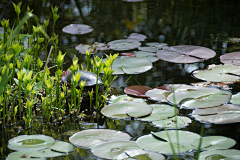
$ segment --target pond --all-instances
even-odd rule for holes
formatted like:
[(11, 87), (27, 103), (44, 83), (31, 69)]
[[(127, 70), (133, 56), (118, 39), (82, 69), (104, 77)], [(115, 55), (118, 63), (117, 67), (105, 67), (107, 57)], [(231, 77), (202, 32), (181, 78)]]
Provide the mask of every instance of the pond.
[[(59, 6), (58, 12), (59, 18), (56, 23), (55, 31), (59, 38), (59, 50), (66, 54), (63, 69), (66, 71), (71, 65), (72, 58), (76, 55), (79, 59), (79, 63), (86, 67), (85, 55), (79, 53), (74, 48), (80, 44), (91, 44), (97, 42), (106, 44), (114, 40), (124, 39), (132, 33), (138, 33), (148, 36), (141, 44), (145, 45), (151, 42), (166, 43), (170, 46), (183, 45), (192, 45), (205, 47), (216, 51), (216, 56), (207, 60), (194, 63), (174, 63), (161, 60), (152, 63), (153, 68), (141, 74), (120, 74), (112, 84), (111, 95), (123, 95), (126, 87), (134, 85), (148, 86), (154, 88), (168, 84), (189, 84), (203, 81), (192, 76), (193, 71), (206, 69), (211, 64), (222, 64), (219, 57), (227, 53), (240, 51), (240, 4), (237, 0), (228, 2), (220, 0), (213, 1), (201, 0), (145, 0), (137, 2), (127, 2), (127, 0), (66, 0), (56, 1), (54, 0), (22, 1), (20, 18), (23, 16), (28, 6), (39, 19), (40, 23), (45, 19), (50, 19), (50, 26), (52, 26), (52, 15), (51, 6)], [(50, 136), (56, 139), (69, 142), (69, 137), (79, 131), (87, 129), (110, 129), (122, 131), (128, 133), (133, 141), (137, 140), (140, 136), (147, 135), (153, 132), (163, 131), (163, 129), (155, 126), (150, 122), (142, 121), (132, 118), (118, 120), (114, 120), (103, 116), (97, 123), (85, 122), (77, 117), (66, 118), (60, 123), (54, 122), (48, 125), (42, 125), (42, 118), (40, 117), (34, 121), (32, 127), (27, 127), (24, 121), (20, 121), (3, 127), (2, 124), (0, 129), (1, 137), (0, 144), (1, 159), (4, 159), (13, 151), (7, 148), (8, 140), (19, 135), (23, 135), (42, 134)], [(201, 126), (204, 126), (203, 136), (223, 136), (231, 138), (237, 142), (233, 149), (240, 150), (240, 123), (217, 124), (197, 121), (191, 115), (192, 109), (178, 107), (179, 116), (188, 116), (193, 121), (186, 127), (180, 129), (182, 130), (200, 134)], [(66, 155), (49, 159), (101, 159), (93, 154), (89, 149), (74, 147), (75, 150)], [(7, 0), (3, 0), (0, 4), (0, 18), (10, 19), (10, 26), (14, 26), (17, 19), (12, 2)], [(70, 24), (85, 24), (90, 26), (95, 30), (89, 33), (80, 35), (67, 34), (61, 29)], [(105, 58), (105, 54), (124, 53), (130, 51), (124, 51), (110, 50), (105, 52), (101, 51), (95, 55)], [(240, 90), (239, 83), (229, 84), (231, 94), (237, 94)], [(157, 104), (161, 103), (152, 100), (148, 100), (148, 104)], [(39, 56), (43, 60), (47, 59), (44, 52)], [(57, 68), (54, 68), (49, 70), (53, 76)], [(47, 33), (53, 33), (52, 27), (48, 27)], [(190, 159), (194, 156), (190, 154), (182, 159)], [(20, 0), (15, 0), (14, 3), (18, 4)], [(35, 25), (32, 18), (31, 23)], [(134, 49), (129, 52), (138, 51)]]

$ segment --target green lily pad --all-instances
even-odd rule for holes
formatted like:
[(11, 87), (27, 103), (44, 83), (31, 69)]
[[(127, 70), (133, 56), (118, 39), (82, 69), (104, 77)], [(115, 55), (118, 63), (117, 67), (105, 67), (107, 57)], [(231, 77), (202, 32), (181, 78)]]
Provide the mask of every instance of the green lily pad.
[(155, 88), (155, 89), (150, 90), (146, 92), (146, 95), (152, 99), (153, 100), (158, 101), (167, 102), (167, 96), (172, 92), (166, 91), (168, 90), (159, 89)]
[(149, 61), (148, 60), (135, 57), (130, 57), (122, 56), (120, 57), (115, 59), (112, 65), (112, 70), (114, 70), (114, 73), (112, 74), (125, 74), (123, 73), (130, 74), (137, 74), (145, 72), (151, 69), (152, 67), (152, 63)]
[(160, 49), (164, 49), (169, 48), (169, 47), (167, 43), (165, 43), (151, 42), (150, 43), (146, 43), (146, 45), (152, 47)]
[(54, 151), (49, 148), (46, 148), (48, 149), (38, 151), (34, 151), (28, 155), (32, 156), (30, 157), (34, 157), (47, 158), (57, 157), (60, 156), (67, 155), (67, 153), (63, 153)]
[(230, 101), (231, 103), (235, 104), (239, 104), (240, 106), (240, 93), (236, 93), (238, 94), (232, 95), (232, 97)]
[[(214, 157), (219, 157), (220, 154), (223, 157), (227, 157), (223, 159), (226, 160), (239, 160), (240, 158), (240, 151), (235, 149), (228, 149), (226, 150), (212, 150), (201, 152), (199, 155), (199, 160), (218, 160), (220, 159), (214, 159)], [(208, 159), (207, 158), (208, 156)]]
[(41, 150), (47, 148), (51, 146), (55, 143), (55, 139), (49, 136), (41, 135), (23, 135), (12, 138), (8, 142), (8, 148), (12, 150), (17, 150), (21, 151), (25, 150), (30, 151), (34, 151)]
[(113, 95), (110, 97), (109, 104), (113, 103), (124, 102), (128, 102), (132, 101), (139, 102), (143, 102), (145, 101), (141, 98), (134, 98), (127, 95), (123, 95), (117, 96)]
[(140, 149), (136, 143), (135, 141), (116, 141), (112, 142), (109, 142), (103, 143), (92, 148), (92, 153), (96, 156), (103, 158), (110, 159), (117, 159), (120, 155), (123, 158), (128, 158), (128, 156), (124, 153), (127, 151), (135, 150), (136, 149)]
[[(163, 128), (171, 129), (175, 129), (176, 128), (176, 124), (178, 129), (180, 128), (183, 128), (189, 125), (190, 122), (191, 124), (192, 120), (190, 118), (182, 116), (177, 116), (175, 117), (173, 117), (168, 119), (156, 121), (151, 122), (158, 127)], [(177, 121), (176, 120), (177, 117)]]
[(212, 58), (216, 55), (215, 51), (212, 50), (208, 48), (198, 46), (184, 45), (180, 45), (178, 46), (174, 46), (167, 48), (163, 50), (159, 50), (156, 54), (158, 58), (163, 60), (166, 61), (176, 63), (193, 63), (201, 61), (207, 59)]
[(166, 99), (172, 103), (174, 103), (183, 106), (187, 108), (204, 108), (218, 106), (230, 100), (231, 96), (232, 95), (230, 91), (225, 91), (215, 88), (206, 88), (202, 87), (204, 88), (186, 89), (178, 89), (173, 93), (170, 94)]
[(73, 145), (67, 142), (61, 141), (56, 141), (54, 145), (50, 146), (49, 149), (59, 152), (67, 153), (73, 151), (74, 149)]
[(192, 112), (192, 116), (197, 120), (200, 121), (213, 123), (220, 124), (229, 123), (240, 122), (240, 105), (232, 104), (226, 104), (217, 107), (202, 109), (196, 109)]
[(67, 26), (62, 29), (63, 32), (70, 34), (84, 34), (89, 33), (93, 31), (93, 28), (90, 26), (83, 24), (71, 24)]
[(144, 52), (156, 52), (160, 49), (153, 47), (138, 47), (138, 49)]
[[(223, 149), (227, 149), (233, 147), (236, 143), (236, 141), (230, 138), (229, 138), (222, 136), (205, 136), (207, 137), (202, 137), (201, 149), (206, 150), (210, 150)], [(200, 139), (196, 139), (198, 140), (194, 140), (191, 144), (194, 146), (198, 147), (199, 145)]]
[(88, 148), (92, 148), (96, 145), (100, 145), (99, 144), (111, 141), (127, 141), (131, 138), (129, 134), (119, 131), (107, 129), (90, 129), (88, 130), (84, 130), (76, 133), (69, 138), (69, 140), (72, 144)]
[(148, 52), (144, 51), (134, 51), (134, 53), (136, 57), (146, 59), (150, 61), (151, 62), (155, 62), (159, 60), (159, 58), (157, 58), (155, 53)]
[(125, 39), (121, 39), (119, 40), (115, 40), (108, 43), (109, 47), (109, 49), (117, 50), (118, 51), (131, 50), (137, 48), (141, 45), (141, 43), (135, 40)]
[(102, 108), (101, 113), (106, 116), (108, 117), (122, 119), (128, 118), (130, 116), (135, 118), (145, 116), (151, 114), (151, 113), (153, 109), (151, 106), (145, 103), (135, 102), (122, 102), (124, 103), (118, 102), (120, 103), (114, 103), (106, 106)]
[(172, 117), (176, 115), (178, 113), (175, 113), (174, 109), (175, 108), (169, 105), (161, 104), (153, 104), (151, 105), (150, 105), (153, 109), (152, 113), (150, 115), (143, 118), (138, 118), (139, 120), (146, 121), (156, 121), (166, 119), (170, 117)]
[(139, 148), (139, 149), (132, 150), (128, 150), (124, 153), (130, 158), (125, 158), (123, 157), (127, 157), (123, 154), (119, 156), (118, 156), (117, 160), (123, 160), (121, 159), (128, 160), (137, 160), (135, 159), (142, 160), (165, 160), (165, 157), (161, 154), (156, 152), (148, 151), (144, 150)]
[(208, 66), (208, 69), (204, 70), (198, 70), (193, 72), (194, 77), (195, 77), (202, 80), (214, 82), (234, 82), (239, 80), (240, 78), (240, 67), (228, 64), (222, 65), (215, 65), (213, 64)]
[[(36, 160), (36, 157), (37, 156), (32, 157), (29, 155), (33, 152), (31, 151), (16, 151), (18, 152), (13, 152), (8, 155), (6, 159), (7, 160)], [(37, 160), (45, 160), (45, 158), (38, 158)]]
[[(136, 141), (138, 146), (146, 150), (154, 151), (155, 152), (159, 152), (165, 154), (173, 154), (173, 152), (171, 146), (174, 148), (175, 153), (183, 153), (193, 149), (196, 149), (196, 147), (192, 146), (191, 143), (193, 140), (198, 139), (200, 138), (200, 134), (199, 136), (198, 134), (186, 131), (174, 130), (168, 130), (170, 131), (165, 131), (157, 132), (147, 135), (140, 137)], [(168, 138), (167, 133), (169, 134), (171, 140), (171, 144), (170, 142)], [(164, 140), (166, 141), (164, 141), (160, 140), (154, 137), (155, 136), (156, 136)], [(178, 138), (177, 135), (177, 131), (178, 133)]]

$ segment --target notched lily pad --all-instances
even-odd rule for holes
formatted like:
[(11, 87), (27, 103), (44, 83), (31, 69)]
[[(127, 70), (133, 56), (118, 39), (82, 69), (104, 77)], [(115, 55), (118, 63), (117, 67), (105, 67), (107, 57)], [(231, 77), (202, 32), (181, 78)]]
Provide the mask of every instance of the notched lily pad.
[(219, 124), (232, 123), (236, 122), (240, 122), (240, 105), (232, 104), (225, 104), (217, 107), (202, 109), (195, 109), (192, 113), (192, 115), (196, 120), (206, 122), (214, 123)]
[(133, 96), (142, 97), (148, 97), (146, 94), (147, 91), (152, 90), (152, 88), (147, 86), (133, 85), (134, 86), (130, 86), (124, 89), (124, 91), (125, 93)]
[(119, 131), (107, 129), (91, 129), (87, 130), (84, 130), (76, 133), (69, 138), (69, 140), (72, 144), (88, 148), (92, 148), (96, 145), (111, 141), (129, 141), (131, 137), (130, 136), (129, 134)]
[(228, 53), (221, 56), (220, 57), (220, 61), (225, 64), (230, 64), (238, 66), (240, 66), (240, 52), (231, 52), (233, 53)]
[(190, 118), (182, 116), (178, 116), (174, 117), (167, 119), (157, 121), (153, 121), (152, 123), (157, 126), (157, 127), (170, 129), (183, 128), (187, 126), (191, 123), (192, 123), (192, 120)]
[(157, 55), (158, 58), (163, 60), (166, 61), (176, 63), (193, 63), (201, 61), (207, 59), (215, 57), (216, 53), (216, 52), (208, 48), (198, 46), (184, 45), (180, 45), (178, 46), (173, 46), (166, 49), (157, 51), (156, 55)]
[(70, 34), (85, 34), (89, 33), (93, 31), (93, 28), (90, 26), (83, 24), (71, 24), (67, 26), (62, 29), (63, 32)]
[(73, 151), (74, 149), (73, 145), (67, 142), (61, 141), (56, 141), (55, 144), (49, 147), (50, 149), (58, 152), (67, 153)]
[(218, 106), (230, 100), (231, 96), (232, 95), (230, 91), (225, 91), (215, 88), (195, 88), (191, 89), (178, 89), (173, 93), (170, 94), (166, 99), (172, 103), (177, 104), (183, 106), (187, 108), (204, 108)]
[[(36, 156), (34, 157), (31, 156), (32, 151), (16, 151), (18, 152), (13, 152), (8, 155), (6, 159), (7, 160), (36, 160)], [(41, 158), (39, 156), (37, 160), (45, 160), (45, 158)]]
[(240, 66), (236, 66), (228, 64), (222, 65), (217, 65), (213, 64), (208, 66), (208, 69), (204, 70), (198, 70), (193, 72), (194, 77), (195, 77), (202, 80), (213, 82), (234, 82), (239, 81), (240, 77)]
[(239, 160), (240, 158), (240, 151), (235, 149), (228, 149), (224, 150), (212, 150), (201, 152), (199, 155), (199, 160), (206, 160), (207, 157), (212, 159), (209, 160), (216, 160), (213, 158), (223, 158), (227, 160), (227, 159), (232, 160)]
[(135, 118), (145, 116), (151, 114), (151, 113), (153, 109), (151, 106), (145, 103), (135, 102), (122, 102), (124, 103), (118, 102), (120, 103), (115, 103), (105, 106), (101, 111), (102, 114), (108, 117), (122, 119), (128, 118), (130, 116)]
[(141, 44), (141, 43), (135, 40), (127, 39), (122, 39), (118, 40), (115, 40), (108, 43), (109, 47), (109, 49), (117, 50), (118, 51), (131, 50), (136, 48), (140, 46)]

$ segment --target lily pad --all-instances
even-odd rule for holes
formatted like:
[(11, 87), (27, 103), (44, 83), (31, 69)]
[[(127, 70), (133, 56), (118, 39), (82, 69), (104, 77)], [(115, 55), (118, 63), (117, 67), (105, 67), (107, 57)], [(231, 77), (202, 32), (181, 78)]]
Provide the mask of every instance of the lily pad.
[(217, 107), (202, 109), (196, 109), (192, 112), (192, 116), (197, 120), (200, 121), (213, 123), (220, 124), (229, 123), (240, 122), (240, 105), (232, 104), (226, 104)]
[(125, 74), (123, 73), (130, 74), (137, 74), (145, 72), (151, 69), (152, 67), (152, 63), (145, 59), (143, 59), (135, 57), (130, 57), (122, 56), (120, 57), (115, 59), (112, 65), (112, 70), (114, 70), (114, 73), (112, 74)]
[(209, 65), (207, 70), (198, 70), (193, 72), (194, 77), (195, 77), (202, 80), (213, 82), (234, 82), (239, 80), (240, 78), (240, 66), (236, 66), (228, 64), (222, 65), (216, 65), (212, 64), (214, 65)]
[(169, 48), (167, 43), (160, 43), (156, 42), (152, 42), (150, 43), (146, 43), (146, 45), (152, 47), (160, 49), (164, 49)]
[[(192, 120), (190, 118), (182, 116), (175, 116), (177, 117), (173, 117), (168, 119), (156, 121), (151, 122), (158, 127), (163, 128), (171, 129), (175, 129), (177, 125), (178, 130), (180, 128), (183, 128), (189, 125), (190, 122), (191, 124)], [(177, 118), (177, 122), (176, 120)]]
[(146, 96), (150, 97), (152, 100), (158, 101), (167, 102), (167, 96), (172, 92), (170, 92), (166, 90), (154, 88), (155, 89), (149, 90), (146, 92)]
[(111, 103), (126, 102), (134, 101), (137, 102), (143, 102), (145, 101), (141, 98), (134, 98), (127, 95), (122, 95), (118, 96), (112, 95), (110, 98), (109, 102), (111, 105)]
[(228, 160), (239, 160), (240, 158), (240, 151), (238, 150), (232, 149), (228, 149), (226, 150), (212, 150), (201, 152), (199, 155), (199, 160), (206, 160), (207, 156), (208, 158), (212, 158), (208, 160), (214, 160), (213, 157), (214, 159), (214, 154), (216, 158), (218, 156), (220, 155), (222, 156), (221, 158)]
[[(212, 150), (223, 149), (227, 149), (233, 147), (236, 143), (236, 141), (230, 138), (222, 136), (205, 136), (207, 137), (202, 137), (201, 149), (206, 150)], [(198, 147), (199, 145), (200, 139), (196, 139), (198, 140), (194, 140), (191, 144), (194, 146)]]
[(50, 146), (49, 149), (59, 152), (66, 153), (73, 151), (74, 149), (73, 145), (67, 142), (61, 141), (56, 141), (54, 145)]
[(12, 138), (8, 142), (8, 148), (12, 150), (25, 151), (23, 150), (32, 151), (41, 150), (47, 148), (51, 146), (55, 143), (55, 139), (49, 136), (41, 135), (23, 135)]
[(174, 109), (175, 108), (169, 105), (161, 104), (153, 104), (151, 105), (150, 105), (153, 109), (152, 113), (148, 116), (143, 118), (138, 118), (139, 120), (146, 121), (156, 121), (166, 119), (170, 117), (172, 117), (176, 115), (178, 113), (175, 113)]
[(30, 156), (33, 157), (47, 158), (56, 157), (60, 156), (67, 155), (67, 153), (56, 152), (50, 149), (50, 148), (46, 148), (48, 149), (38, 151), (34, 151), (30, 153)]
[(240, 66), (240, 52), (231, 52), (233, 53), (228, 53), (221, 56), (220, 57), (220, 61), (225, 64), (230, 64), (238, 66)]
[[(171, 149), (171, 144), (174, 149), (175, 151), (175, 153), (183, 153), (193, 149), (196, 149), (196, 147), (192, 146), (191, 143), (193, 141), (200, 138), (200, 134), (199, 136), (198, 134), (186, 131), (174, 130), (170, 130), (168, 131), (154, 132), (154, 133), (140, 137), (136, 141), (138, 146), (146, 150), (154, 151), (155, 152), (159, 152), (165, 154), (173, 154), (172, 147)], [(154, 137), (156, 136), (166, 141), (164, 141), (160, 140)], [(168, 133), (171, 140), (171, 143), (170, 142), (167, 135)]]
[[(140, 149), (128, 150), (125, 152), (126, 155), (122, 154), (123, 155), (118, 156), (117, 160), (122, 160), (122, 159), (127, 160), (137, 160), (135, 159), (142, 160), (165, 160), (165, 158), (162, 154), (155, 152), (148, 151), (138, 148)], [(126, 157), (127, 154), (129, 158), (125, 158), (125, 159), (123, 158)]]
[(136, 55), (134, 53), (130, 52), (128, 53), (122, 53), (119, 55), (123, 56), (136, 57)]
[(93, 28), (90, 26), (83, 24), (71, 24), (67, 26), (62, 29), (63, 32), (70, 34), (85, 34), (89, 33), (93, 31)]
[[(31, 151), (16, 151), (18, 152), (13, 152), (8, 155), (6, 159), (7, 160), (36, 160), (36, 157), (37, 156), (32, 157), (30, 154), (33, 152)], [(37, 160), (45, 160), (45, 158), (38, 158)]]
[(97, 53), (99, 50), (103, 50), (101, 51), (107, 50), (109, 49), (107, 45), (103, 43), (94, 42), (96, 43), (92, 44), (80, 44), (75, 47), (76, 50), (80, 52), (78, 53), (86, 54), (86, 50), (88, 50), (90, 52), (91, 49), (91, 54)]
[(156, 52), (160, 49), (153, 47), (138, 47), (139, 50), (145, 52)]
[(102, 114), (108, 117), (122, 119), (128, 118), (130, 116), (135, 118), (145, 116), (151, 114), (151, 113), (153, 109), (151, 106), (145, 103), (135, 102), (125, 102), (121, 103), (121, 102), (119, 103), (115, 103), (105, 106), (101, 111)]
[[(136, 149), (140, 149), (136, 143), (135, 141), (116, 141), (112, 142), (109, 142), (103, 143), (92, 148), (92, 153), (96, 156), (103, 158), (110, 159), (117, 159), (120, 155), (123, 158), (128, 158), (128, 156), (124, 153), (127, 151), (135, 150)], [(125, 155), (127, 156), (124, 156)]]
[(202, 87), (204, 88), (186, 89), (178, 89), (173, 93), (170, 94), (166, 99), (172, 103), (177, 104), (183, 106), (187, 108), (204, 108), (218, 106), (230, 100), (231, 96), (232, 95), (230, 91), (225, 91), (215, 88), (206, 88)]
[(119, 131), (107, 129), (91, 129), (87, 130), (84, 130), (76, 133), (69, 138), (69, 140), (72, 144), (88, 148), (92, 148), (96, 145), (111, 141), (129, 141), (131, 137), (130, 136), (129, 134)]
[(142, 34), (134, 33), (133, 33), (129, 35), (128, 39), (133, 40), (139, 41), (143, 41), (148, 37)]
[(240, 106), (240, 93), (236, 93), (238, 94), (232, 95), (232, 97), (230, 101), (231, 103), (235, 104), (239, 104)]
[(151, 62), (155, 62), (159, 60), (159, 58), (157, 58), (155, 53), (140, 51), (134, 51), (135, 56), (139, 58), (143, 58), (149, 60)]
[(115, 40), (108, 43), (109, 47), (109, 49), (117, 50), (118, 51), (131, 50), (137, 48), (141, 45), (141, 43), (137, 41), (129, 39), (121, 39), (119, 40)]
[(152, 89), (152, 88), (147, 86), (133, 85), (134, 86), (129, 86), (126, 88), (124, 90), (125, 93), (133, 96), (142, 97), (148, 97), (146, 94), (146, 92)]
[(198, 46), (184, 45), (180, 45), (178, 46), (173, 46), (166, 49), (157, 51), (156, 55), (157, 55), (158, 58), (163, 60), (166, 61), (176, 63), (193, 63), (201, 61), (207, 59), (215, 57), (216, 53), (216, 52), (208, 48)]

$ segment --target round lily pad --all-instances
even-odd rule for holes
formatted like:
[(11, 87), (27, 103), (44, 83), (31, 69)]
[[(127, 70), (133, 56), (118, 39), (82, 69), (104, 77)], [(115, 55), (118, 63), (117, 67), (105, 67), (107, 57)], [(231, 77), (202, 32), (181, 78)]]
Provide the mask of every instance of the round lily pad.
[(234, 82), (239, 80), (240, 78), (240, 70), (239, 66), (229, 65), (231, 64), (219, 65), (215, 65), (213, 64), (208, 66), (208, 69), (204, 70), (198, 70), (193, 72), (194, 77), (195, 77), (202, 80), (213, 82)]
[(74, 149), (73, 145), (67, 142), (61, 141), (56, 141), (54, 145), (50, 146), (49, 149), (59, 152), (67, 153), (73, 151)]
[(171, 103), (178, 104), (187, 108), (204, 108), (218, 106), (230, 100), (231, 96), (232, 95), (230, 91), (225, 91), (215, 88), (208, 88), (202, 87), (204, 88), (186, 89), (178, 89), (174, 92), (170, 94), (167, 98), (167, 100), (171, 102)]
[[(196, 149), (196, 147), (192, 146), (191, 143), (193, 140), (198, 139), (200, 138), (200, 134), (199, 136), (198, 134), (186, 131), (174, 130), (168, 130), (170, 131), (165, 131), (157, 132), (151, 134), (140, 137), (136, 141), (138, 146), (146, 150), (154, 151), (155, 152), (159, 152), (165, 154), (173, 154), (173, 152), (171, 146), (171, 144), (174, 149), (175, 153), (183, 153), (188, 151), (192, 149)], [(166, 141), (164, 141), (160, 140), (154, 137), (155, 136), (156, 136), (164, 140)], [(168, 138), (167, 133), (169, 134), (171, 141), (171, 143)], [(177, 133), (175, 132), (178, 132), (178, 135)], [(153, 136), (152, 134), (153, 134), (155, 135)]]
[(146, 92), (152, 89), (152, 88), (147, 86), (133, 85), (134, 86), (129, 86), (126, 88), (124, 90), (125, 93), (133, 96), (142, 97), (147, 97)]
[(30, 151), (34, 151), (41, 150), (47, 148), (51, 146), (55, 143), (55, 139), (49, 136), (41, 135), (23, 135), (12, 138), (8, 142), (8, 148), (12, 150), (16, 150), (23, 151), (25, 150)]
[[(233, 160), (239, 160), (240, 158), (240, 152), (239, 150), (231, 149), (228, 149), (224, 150), (212, 150), (201, 152), (199, 155), (199, 160), (206, 160), (208, 157), (210, 160), (214, 160), (215, 157), (216, 160), (220, 159)], [(220, 157), (222, 158), (219, 158)]]
[[(135, 159), (142, 160), (165, 160), (165, 157), (161, 154), (156, 152), (148, 151), (144, 150), (139, 148), (140, 149), (129, 150), (125, 151), (125, 153), (126, 155), (122, 154), (123, 155), (118, 156), (117, 160), (123, 160), (121, 159), (128, 160), (137, 160)], [(128, 155), (129, 158), (125, 158), (126, 156), (127, 155)]]
[(159, 50), (156, 54), (158, 58), (163, 60), (166, 61), (176, 63), (193, 63), (201, 61), (207, 59), (215, 57), (216, 53), (216, 52), (208, 48), (198, 46), (186, 45), (180, 45), (178, 46), (174, 46), (167, 48), (163, 50)]
[(236, 93), (238, 94), (232, 95), (232, 97), (230, 101), (231, 103), (235, 104), (239, 104), (240, 106), (240, 93)]
[(122, 95), (118, 96), (112, 95), (110, 98), (109, 102), (111, 105), (111, 103), (126, 102), (134, 101), (137, 102), (143, 102), (145, 101), (141, 98), (134, 98), (127, 95)]
[[(13, 152), (8, 155), (6, 159), (7, 160), (36, 160), (36, 155), (35, 157), (31, 157), (31, 155), (29, 155), (33, 152), (31, 151), (16, 151), (18, 152)], [(45, 160), (45, 158), (39, 158), (39, 156), (37, 160)]]
[(112, 142), (109, 142), (103, 143), (92, 148), (92, 153), (96, 156), (103, 158), (110, 159), (117, 159), (120, 155), (123, 158), (128, 158), (128, 156), (124, 153), (127, 151), (135, 150), (136, 149), (140, 149), (136, 143), (135, 141), (116, 141)]
[(84, 34), (89, 33), (93, 31), (93, 28), (90, 26), (83, 24), (71, 24), (67, 26), (62, 29), (63, 32), (70, 34)]
[(120, 57), (115, 59), (112, 65), (112, 70), (114, 70), (113, 74), (125, 74), (123, 73), (130, 74), (137, 74), (145, 72), (151, 69), (152, 67), (152, 63), (145, 59), (143, 59), (135, 57), (130, 57), (122, 56)]
[(69, 138), (69, 140), (72, 144), (88, 148), (92, 148), (96, 145), (107, 142), (112, 141), (129, 141), (131, 137), (130, 136), (129, 134), (119, 131), (107, 129), (87, 129), (89, 130), (84, 130), (76, 133)]
[(114, 103), (106, 106), (102, 108), (101, 113), (106, 116), (108, 117), (122, 119), (128, 118), (130, 116), (135, 118), (145, 116), (151, 114), (151, 113), (153, 109), (151, 106), (145, 103), (135, 102), (122, 102), (124, 103), (118, 102), (120, 103)]
[(54, 151), (49, 148), (46, 149), (38, 151), (32, 151), (30, 154), (31, 157), (35, 157), (46, 158), (58, 157), (59, 156), (67, 155), (67, 153), (63, 153)]
[[(207, 137), (202, 137), (201, 148), (201, 149), (206, 150), (210, 150), (223, 149), (227, 149), (233, 147), (236, 143), (236, 141), (230, 138), (222, 136), (205, 136)], [(191, 144), (194, 146), (198, 147), (199, 145), (200, 139), (196, 139), (198, 140), (194, 140)]]
[(172, 92), (170, 92), (166, 90), (154, 88), (155, 89), (150, 90), (146, 92), (146, 96), (147, 96), (156, 101), (168, 102), (167, 101), (167, 96)]
[(134, 51), (135, 56), (139, 58), (143, 58), (149, 60), (151, 62), (155, 62), (159, 60), (159, 58), (157, 58), (155, 53), (140, 51)]
[(109, 47), (109, 49), (117, 50), (118, 51), (131, 50), (137, 48), (141, 45), (141, 43), (137, 41), (129, 39), (121, 39), (119, 40), (115, 40), (108, 43)]
[(175, 113), (174, 109), (175, 108), (169, 105), (161, 104), (153, 104), (151, 105), (150, 105), (153, 109), (152, 113), (150, 115), (143, 118), (138, 118), (139, 120), (146, 121), (156, 121), (166, 119), (170, 117), (172, 117), (176, 115), (178, 113)]
[(143, 41), (148, 37), (142, 34), (134, 33), (133, 33), (129, 35), (128, 39), (133, 40), (139, 41)]
[(217, 107), (202, 109), (196, 109), (192, 112), (192, 116), (197, 120), (200, 121), (213, 123), (220, 124), (229, 123), (240, 122), (240, 105), (232, 104), (225, 104)]
[(171, 129), (175, 129), (177, 125), (178, 130), (180, 128), (183, 128), (189, 125), (190, 122), (191, 124), (192, 120), (190, 118), (182, 116), (175, 116), (177, 117), (173, 117), (168, 119), (160, 120), (151, 122), (158, 127), (163, 128)]
[(220, 61), (225, 64), (230, 64), (238, 66), (240, 65), (240, 52), (231, 52), (233, 53), (228, 53), (221, 56), (220, 57)]

